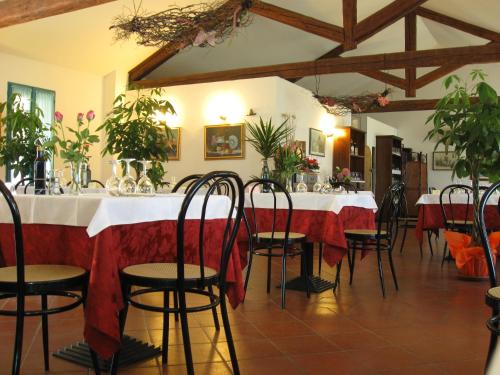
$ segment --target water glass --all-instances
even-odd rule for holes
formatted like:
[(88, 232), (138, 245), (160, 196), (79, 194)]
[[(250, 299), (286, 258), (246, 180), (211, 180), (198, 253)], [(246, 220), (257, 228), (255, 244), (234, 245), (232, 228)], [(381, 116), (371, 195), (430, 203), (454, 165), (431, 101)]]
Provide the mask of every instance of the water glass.
[(133, 177), (131, 176), (130, 171), (130, 163), (136, 159), (128, 158), (126, 159), (122, 159), (126, 164), (125, 176), (123, 176), (120, 180), (120, 181), (118, 189), (120, 195), (131, 195), (136, 193), (137, 185)]
[(320, 181), (320, 176), (318, 173), (316, 176), (316, 181), (314, 185), (313, 186), (313, 192), (317, 192), (317, 193), (321, 192), (322, 185)]
[(303, 175), (302, 173), (297, 175), (298, 181), (297, 185), (296, 186), (296, 192), (300, 193), (304, 193), (308, 191), (307, 186), (304, 182), (304, 173)]
[(142, 165), (142, 169), (141, 176), (137, 184), (137, 192), (141, 194), (151, 195), (155, 195), (155, 190), (154, 185), (151, 180), (147, 175), (148, 166), (151, 164), (151, 161), (143, 160), (141, 161), (137, 161)]
[(112, 176), (106, 181), (105, 186), (107, 193), (113, 196), (118, 196), (119, 194), (119, 189), (120, 179), (117, 175), (117, 167), (120, 160), (112, 160), (107, 163), (111, 164), (112, 168)]
[(321, 193), (326, 194), (331, 193), (333, 188), (332, 189), (332, 185), (330, 183), (330, 176), (326, 176), (324, 180), (324, 182), (321, 188)]

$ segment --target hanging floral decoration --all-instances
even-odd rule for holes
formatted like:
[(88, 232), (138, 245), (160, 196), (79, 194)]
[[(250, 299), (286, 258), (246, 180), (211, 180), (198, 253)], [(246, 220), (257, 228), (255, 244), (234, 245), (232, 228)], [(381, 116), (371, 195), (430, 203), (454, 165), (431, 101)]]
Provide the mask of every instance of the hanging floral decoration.
[(137, 38), (137, 44), (146, 46), (162, 47), (170, 43), (176, 44), (181, 49), (191, 45), (201, 47), (212, 46), (221, 43), (233, 34), (237, 28), (248, 26), (252, 22), (248, 10), (252, 4), (251, 0), (218, 0), (208, 3), (200, 3), (189, 5), (184, 7), (172, 6), (162, 12), (151, 14), (141, 11), (140, 6), (130, 15), (117, 17), (110, 29), (115, 30), (115, 39), (120, 40), (129, 40), (134, 34)]
[(339, 96), (337, 97), (323, 96), (316, 94), (314, 96), (322, 106), (326, 109), (328, 113), (338, 116), (343, 116), (351, 112), (361, 113), (374, 108), (384, 107), (390, 103), (388, 96), (390, 93), (390, 89), (386, 89), (380, 93), (367, 93), (362, 95), (352, 96)]

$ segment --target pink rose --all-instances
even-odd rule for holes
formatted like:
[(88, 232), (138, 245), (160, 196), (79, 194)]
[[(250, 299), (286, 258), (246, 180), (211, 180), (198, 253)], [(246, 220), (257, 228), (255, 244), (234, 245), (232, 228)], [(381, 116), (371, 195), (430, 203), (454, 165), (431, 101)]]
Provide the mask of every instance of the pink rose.
[(350, 175), (350, 170), (347, 168), (343, 168), (341, 174), (346, 177)]
[(56, 121), (60, 123), (61, 122), (63, 121), (63, 116), (61, 112), (57, 111), (56, 111), (54, 115)]
[(84, 114), (82, 113), (78, 113), (77, 117), (77, 121), (80, 122), (82, 122), (84, 117)]
[(390, 103), (390, 101), (387, 97), (383, 96), (379, 96), (377, 99), (378, 104), (382, 107), (384, 107)]
[(95, 112), (92, 110), (91, 110), (87, 112), (86, 117), (89, 122), (95, 119)]

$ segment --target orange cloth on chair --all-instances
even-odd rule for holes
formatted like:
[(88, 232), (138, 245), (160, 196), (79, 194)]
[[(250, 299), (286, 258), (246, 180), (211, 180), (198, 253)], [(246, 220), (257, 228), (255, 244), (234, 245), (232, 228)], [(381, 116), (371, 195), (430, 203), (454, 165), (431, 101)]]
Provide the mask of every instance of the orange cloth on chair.
[[(483, 248), (480, 246), (472, 247), (468, 247), (472, 239), (471, 236), (462, 233), (450, 231), (445, 231), (444, 234), (446, 240), (451, 254), (454, 258), (458, 269), (460, 269), (464, 274), (472, 276), (488, 276), (488, 271)], [(500, 232), (494, 232), (489, 235), (489, 241), (493, 257), (493, 261), (496, 262), (496, 255), (500, 249)]]

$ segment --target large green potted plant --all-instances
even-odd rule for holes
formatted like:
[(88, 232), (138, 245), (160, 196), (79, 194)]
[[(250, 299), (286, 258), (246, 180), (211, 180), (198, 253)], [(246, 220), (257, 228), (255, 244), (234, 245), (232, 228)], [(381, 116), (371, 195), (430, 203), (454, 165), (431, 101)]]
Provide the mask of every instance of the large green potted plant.
[[(426, 139), (436, 141), (436, 148), (441, 144), (456, 156), (457, 160), (453, 166), (453, 175), (462, 178), (470, 178), (472, 182), (474, 215), (477, 215), (480, 200), (479, 183), (480, 176), (485, 176), (491, 181), (498, 181), (500, 177), (500, 106), (497, 92), (485, 80), (486, 75), (481, 70), (475, 70), (470, 73), (472, 85), (468, 86), (466, 82), (454, 74), (443, 82), (448, 93), (437, 103), (435, 112), (430, 116), (427, 122), (432, 122), (433, 128), (427, 135)], [(474, 220), (470, 246), (476, 246), (480, 245), (479, 230)]]
[[(43, 124), (41, 120), (43, 116), (42, 112), (36, 105), (33, 112), (24, 110), (21, 99), (18, 94), (13, 94), (7, 101), (0, 103), (0, 166), (8, 165), (13, 171), (15, 176), (20, 174), (23, 179), (32, 175), (34, 162), (36, 157), (36, 145), (42, 146), (45, 142), (45, 139), (50, 129), (50, 125)], [(53, 150), (50, 146), (44, 150), (47, 156), (49, 158)]]
[[(114, 102), (114, 107), (103, 124), (97, 130), (104, 129), (107, 135), (106, 144), (103, 155), (108, 154), (117, 155), (118, 159), (132, 158), (136, 160), (152, 160), (152, 166), (148, 171), (148, 175), (156, 187), (162, 184), (162, 180), (165, 173), (162, 163), (168, 160), (168, 141), (172, 136), (171, 130), (166, 123), (156, 120), (159, 113), (167, 113), (176, 114), (171, 102), (162, 98), (163, 92), (161, 88), (153, 89), (149, 94), (138, 90), (136, 99), (131, 102), (126, 100), (126, 94), (119, 95)], [(132, 166), (136, 171), (138, 178), (141, 171), (141, 164), (133, 161)]]

